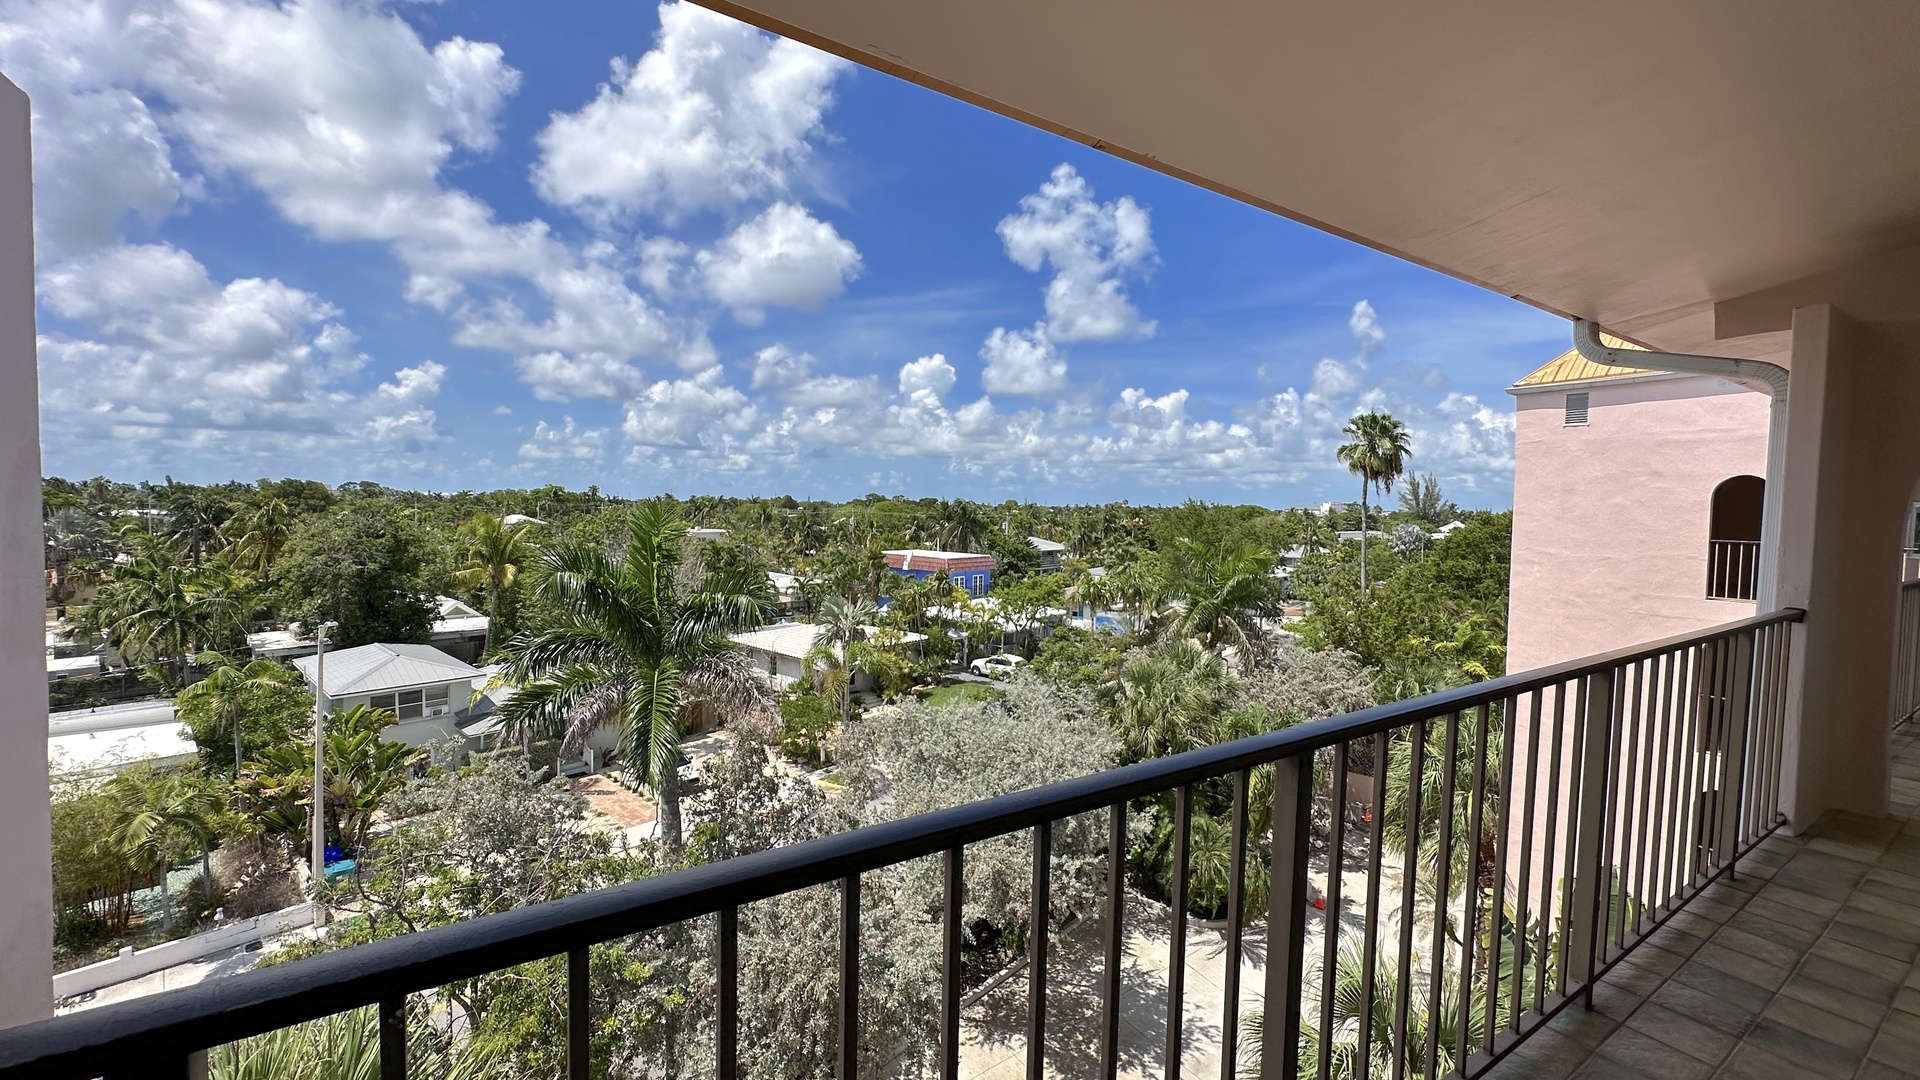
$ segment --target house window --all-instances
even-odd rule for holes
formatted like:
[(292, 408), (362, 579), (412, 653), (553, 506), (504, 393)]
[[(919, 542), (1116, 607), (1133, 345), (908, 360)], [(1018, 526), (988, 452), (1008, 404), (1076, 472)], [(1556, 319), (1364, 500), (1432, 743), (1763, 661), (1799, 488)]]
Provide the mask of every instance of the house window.
[(973, 596), (977, 597), (985, 595), (987, 588), (987, 575), (983, 574), (967, 575), (969, 593)]
[(392, 694), (373, 695), (369, 700), (370, 708), (392, 711), (396, 708), (396, 696)]
[(436, 710), (444, 711), (449, 704), (450, 688), (447, 684), (428, 688), (425, 692), (425, 704), (429, 712)]
[(398, 691), (396, 713), (398, 719), (402, 721), (420, 718), (423, 714), (423, 691), (419, 689)]
[(1758, 476), (1744, 475), (1730, 478), (1719, 484), (1712, 493), (1706, 596), (1710, 599), (1752, 601), (1756, 597), (1764, 499), (1764, 480)]
[(1586, 426), (1589, 421), (1589, 394), (1586, 392), (1568, 393), (1565, 400), (1565, 426)]

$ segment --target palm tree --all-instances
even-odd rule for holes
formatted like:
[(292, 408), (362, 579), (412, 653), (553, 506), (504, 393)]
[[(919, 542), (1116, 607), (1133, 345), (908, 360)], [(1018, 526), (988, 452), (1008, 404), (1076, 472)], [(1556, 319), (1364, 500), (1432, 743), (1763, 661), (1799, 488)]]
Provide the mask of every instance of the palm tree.
[(766, 575), (739, 563), (717, 568), (692, 587), (678, 580), (687, 523), (663, 503), (642, 503), (624, 512), (628, 545), (619, 557), (578, 541), (564, 541), (540, 553), (540, 591), (564, 610), (558, 624), (509, 643), (500, 680), (521, 689), (500, 711), (507, 736), (515, 738), (529, 731), (560, 738), (563, 751), (581, 746), (591, 731), (618, 725), (626, 769), (659, 793), (663, 842), (676, 856), (684, 843), (677, 766), (688, 711), (705, 702), (730, 712), (767, 705), (768, 689), (728, 635), (761, 624), (773, 600)]
[(240, 776), (244, 759), (242, 739), (243, 720), (248, 706), (267, 693), (294, 690), (300, 683), (292, 668), (270, 659), (256, 659), (243, 664), (218, 652), (207, 652), (198, 657), (198, 663), (208, 671), (202, 680), (182, 690), (176, 700), (183, 704), (203, 702), (219, 726), (231, 732), (234, 752), (234, 777)]
[(1139, 552), (1135, 557), (1111, 566), (1101, 582), (1102, 589), (1108, 598), (1130, 610), (1134, 633), (1145, 633), (1167, 596), (1169, 585), (1164, 567), (1158, 558)]
[(1273, 575), (1275, 560), (1272, 553), (1247, 546), (1227, 549), (1183, 538), (1174, 545), (1173, 569), (1176, 589), (1186, 603), (1166, 624), (1171, 635), (1196, 639), (1209, 648), (1219, 649), (1230, 645), (1238, 650), (1241, 665), (1251, 662), (1254, 644), (1260, 636), (1259, 619), (1278, 615), (1283, 583)]
[(1337, 543), (1337, 536), (1327, 517), (1317, 513), (1307, 512), (1303, 516), (1300, 526), (1300, 542), (1305, 554), (1316, 554), (1327, 551)]
[[(1347, 932), (1341, 936), (1331, 977), (1332, 1025), (1326, 1032), (1319, 1029), (1320, 1003), (1322, 956), (1311, 950), (1302, 983), (1309, 989), (1298, 1048), (1302, 1076), (1314, 1074), (1323, 1045), (1328, 1057), (1328, 1076), (1340, 1080), (1358, 1076), (1361, 1058), (1366, 1058), (1370, 1076), (1394, 1075), (1395, 1007), (1402, 973), (1395, 949), (1382, 948), (1376, 953), (1372, 1000), (1365, 998), (1365, 958), (1362, 934)], [(1436, 1068), (1432, 1075), (1447, 1075), (1465, 1057), (1457, 1043), (1462, 1004), (1458, 990), (1458, 949), (1449, 949), (1441, 959), (1441, 988), (1438, 1017), (1427, 1013), (1425, 988), (1433, 968), (1429, 958), (1417, 955), (1409, 973), (1414, 980), (1405, 1023), (1402, 1062), (1407, 1075), (1426, 1075), (1426, 1047), (1430, 1031), (1435, 1042)], [(1263, 1011), (1242, 1015), (1239, 1075), (1249, 1078), (1262, 1076)], [(1484, 1009), (1470, 999), (1467, 1020), (1468, 1047), (1479, 1044), (1484, 1030)], [(1388, 939), (1398, 921), (1397, 915), (1383, 920), (1382, 940)]]
[(182, 489), (174, 493), (168, 500), (165, 537), (183, 547), (194, 567), (200, 565), (204, 553), (217, 542), (230, 511), (225, 503), (208, 493)]
[(168, 876), (173, 865), (196, 845), (200, 847), (203, 873), (211, 886), (210, 852), (223, 802), (215, 786), (183, 775), (135, 771), (120, 774), (102, 786), (114, 809), (107, 831), (98, 841), (104, 849), (126, 860), (138, 872), (150, 878), (157, 876), (161, 892), (163, 932), (171, 932), (172, 920)]
[(1407, 429), (1403, 423), (1389, 414), (1371, 411), (1353, 416), (1342, 430), (1352, 440), (1336, 450), (1337, 458), (1362, 479), (1360, 569), (1360, 584), (1363, 594), (1367, 588), (1366, 561), (1369, 497), (1372, 488), (1378, 485), (1384, 493), (1392, 491), (1395, 481), (1404, 473), (1407, 459), (1412, 456)]
[(465, 547), (466, 567), (456, 573), (456, 579), (468, 587), (484, 584), (488, 592), (489, 638), (498, 624), (499, 599), (504, 591), (513, 587), (521, 567), (536, 557), (527, 535), (531, 525), (525, 521), (506, 526), (503, 519), (490, 514), (482, 513), (473, 516), (458, 528)]
[(836, 677), (837, 687), (836, 697), (840, 705), (843, 723), (850, 719), (850, 647), (866, 638), (869, 629), (879, 618), (878, 608), (871, 600), (851, 600), (838, 596), (829, 596), (815, 615), (815, 622), (822, 628), (810, 653), (809, 661), (819, 663), (827, 677)]
[[(396, 721), (393, 711), (361, 705), (332, 714), (327, 723), (323, 803), (330, 840), (344, 847), (363, 848), (370, 825), (388, 797), (405, 785), (407, 769), (425, 756), (426, 751), (382, 738), (381, 732)], [(309, 834), (313, 792), (313, 752), (311, 742), (264, 747), (244, 767), (237, 784), (250, 808), (249, 816), (265, 831), (296, 845)]]
[(1102, 695), (1119, 738), (1130, 761), (1145, 760), (1212, 744), (1212, 726), (1225, 709), (1231, 679), (1220, 656), (1188, 640), (1177, 640), (1130, 653), (1112, 682), (1102, 688)]
[(123, 534), (132, 549), (130, 561), (117, 567), (110, 581), (97, 596), (86, 621), (106, 631), (109, 642), (132, 662), (156, 669), (164, 683), (177, 686), (183, 674), (186, 658), (199, 651), (227, 644), (237, 638), (243, 627), (243, 611), (226, 575), (214, 567), (182, 566), (175, 551), (143, 532), (130, 529)]
[(246, 570), (258, 578), (265, 578), (290, 535), (292, 514), (287, 504), (279, 498), (267, 497), (228, 522), (224, 531), (231, 538), (228, 551), (231, 563), (237, 568)]

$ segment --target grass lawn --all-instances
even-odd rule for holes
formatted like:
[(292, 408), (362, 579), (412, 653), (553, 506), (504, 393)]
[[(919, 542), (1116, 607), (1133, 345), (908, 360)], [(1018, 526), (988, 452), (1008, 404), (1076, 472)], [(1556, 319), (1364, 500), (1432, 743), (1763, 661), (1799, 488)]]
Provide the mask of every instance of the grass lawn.
[(931, 691), (924, 699), (929, 705), (938, 705), (979, 701), (996, 700), (1004, 696), (1003, 692), (997, 688), (981, 684), (961, 682), (940, 686)]

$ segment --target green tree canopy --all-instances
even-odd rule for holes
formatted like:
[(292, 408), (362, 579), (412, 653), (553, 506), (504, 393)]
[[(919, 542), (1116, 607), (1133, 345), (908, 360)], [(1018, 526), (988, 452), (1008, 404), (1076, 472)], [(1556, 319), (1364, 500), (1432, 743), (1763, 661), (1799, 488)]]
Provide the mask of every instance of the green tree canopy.
[(375, 642), (422, 643), (428, 641), (436, 609), (432, 600), (447, 581), (441, 546), (407, 514), (387, 502), (361, 499), (345, 510), (314, 515), (302, 520), (289, 539), (272, 572), (273, 587), (283, 613), (310, 628), (328, 620), (341, 624), (333, 639), (340, 648)]

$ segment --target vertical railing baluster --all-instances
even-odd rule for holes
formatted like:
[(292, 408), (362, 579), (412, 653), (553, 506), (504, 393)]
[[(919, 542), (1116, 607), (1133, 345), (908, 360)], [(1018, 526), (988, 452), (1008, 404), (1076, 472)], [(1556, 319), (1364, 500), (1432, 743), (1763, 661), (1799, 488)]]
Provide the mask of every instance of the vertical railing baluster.
[[(1516, 696), (1502, 702), (1500, 753), (1501, 757), (1497, 801), (1497, 832), (1492, 879), (1489, 953), (1486, 972), (1487, 988), (1485, 1003), (1483, 1051), (1493, 1052), (1495, 1035), (1498, 1030), (1498, 1007), (1503, 997), (1499, 984), (1506, 933), (1503, 926), (1505, 915), (1505, 883), (1513, 814), (1512, 803), (1513, 764), (1515, 751), (1516, 713), (1519, 702)], [(1513, 967), (1517, 977), (1519, 965), (1516, 957)]]
[(1574, 891), (1579, 883), (1576, 877), (1580, 847), (1578, 842), (1587, 757), (1582, 752), (1585, 747), (1590, 676), (1577, 678), (1573, 715), (1573, 730), (1568, 749), (1572, 760), (1568, 764), (1566, 800), (1565, 841), (1558, 866), (1560, 886), (1556, 894), (1560, 918), (1562, 946), (1556, 958), (1554, 988), (1557, 993), (1567, 994), (1574, 969), (1569, 955), (1577, 924), (1573, 910)]
[[(1527, 750), (1527, 767), (1523, 782), (1520, 860), (1516, 879), (1515, 946), (1512, 1002), (1509, 1009), (1511, 1029), (1517, 1032), (1528, 1001), (1526, 973), (1538, 955), (1538, 949), (1528, 928), (1533, 850), (1536, 842), (1535, 825), (1535, 806), (1541, 762), (1540, 753), (1540, 735), (1543, 699), (1546, 693), (1545, 686), (1531, 690), (1526, 744)], [(1531, 984), (1537, 990), (1538, 978)]]
[(720, 910), (717, 929), (717, 960), (718, 994), (716, 1024), (716, 1061), (719, 1080), (736, 1080), (738, 1073), (738, 965), (739, 909), (733, 905)]
[(1587, 728), (1582, 745), (1583, 762), (1579, 818), (1579, 852), (1575, 864), (1579, 946), (1576, 954), (1584, 958), (1582, 977), (1584, 1007), (1591, 1010), (1594, 983), (1605, 956), (1607, 909), (1613, 894), (1611, 844), (1616, 797), (1615, 776), (1618, 725), (1621, 708), (1621, 668), (1615, 667), (1591, 674), (1588, 684)]
[(1644, 662), (1634, 661), (1631, 680), (1621, 679), (1615, 690), (1625, 696), (1616, 708), (1622, 726), (1615, 746), (1617, 786), (1609, 808), (1609, 829), (1614, 830), (1605, 848), (1618, 866), (1609, 910), (1608, 933), (1603, 939), (1610, 939), (1615, 953), (1625, 948), (1629, 927), (1629, 909), (1632, 899), (1630, 884), (1639, 853), (1634, 846), (1639, 744), (1641, 736), (1641, 700), (1646, 674)]
[(408, 1069), (408, 1043), (407, 1006), (405, 994), (395, 997), (382, 999), (378, 1007), (378, 1018), (381, 1080), (406, 1080)]
[(1107, 889), (1103, 932), (1104, 962), (1102, 988), (1101, 1055), (1101, 1077), (1105, 1080), (1116, 1080), (1119, 1068), (1119, 1028), (1122, 1007), (1121, 984), (1124, 935), (1126, 830), (1126, 808), (1124, 803), (1117, 803), (1109, 809)]
[(1331, 1066), (1331, 1039), (1323, 1034), (1332, 1031), (1334, 1002), (1333, 988), (1337, 962), (1342, 897), (1348, 772), (1350, 768), (1348, 743), (1342, 742), (1334, 748), (1331, 783), (1331, 812), (1327, 880), (1323, 929), (1323, 955), (1319, 1029), (1322, 1033), (1318, 1064), (1318, 1076), (1323, 1080), (1329, 1078)]
[(1167, 1019), (1165, 1046), (1164, 1076), (1169, 1080), (1179, 1080), (1183, 1055), (1184, 993), (1187, 940), (1186, 931), (1190, 850), (1191, 808), (1191, 786), (1183, 785), (1176, 790), (1171, 879), (1171, 923), (1169, 953)]
[[(1554, 684), (1554, 710), (1548, 757), (1548, 781), (1543, 839), (1544, 847), (1539, 864), (1540, 884), (1538, 919), (1539, 937), (1535, 960), (1535, 1011), (1543, 1013), (1548, 975), (1555, 962), (1550, 961), (1554, 925), (1561, 916), (1561, 909), (1557, 901), (1556, 852), (1559, 845), (1559, 813), (1560, 777), (1564, 767), (1561, 756), (1566, 710), (1567, 682)], [(1554, 985), (1556, 994), (1559, 988), (1557, 981)]]
[(1687, 730), (1690, 725), (1688, 706), (1696, 651), (1691, 646), (1675, 650), (1671, 678), (1667, 687), (1664, 781), (1668, 793), (1662, 812), (1661, 886), (1654, 894), (1662, 909), (1669, 912), (1678, 893), (1686, 859), (1685, 850), (1686, 797), (1684, 787)]
[(860, 970), (860, 876), (856, 873), (841, 880), (841, 901), (839, 979), (840, 994), (838, 1023), (837, 1076), (840, 1080), (856, 1080), (858, 1069), (859, 1038), (858, 1015)]
[[(1374, 737), (1371, 756), (1372, 789), (1369, 801), (1368, 864), (1363, 929), (1361, 1002), (1362, 1016), (1373, 1017), (1374, 1009), (1378, 940), (1381, 923), (1381, 887), (1384, 826), (1384, 797), (1388, 758), (1388, 736), (1382, 732)], [(1362, 1053), (1355, 1063), (1357, 1080), (1369, 1080), (1371, 1067), (1371, 1053)]]
[(1463, 882), (1463, 911), (1459, 995), (1457, 1001), (1458, 1022), (1455, 1044), (1457, 1062), (1464, 1062), (1470, 1046), (1470, 1023), (1474, 1010), (1471, 990), (1474, 976), (1474, 957), (1479, 938), (1479, 918), (1481, 847), (1485, 793), (1485, 769), (1488, 752), (1489, 704), (1482, 703), (1476, 711), (1471, 789), (1469, 793), (1469, 823), (1465, 841), (1467, 848), (1466, 878)]
[(590, 954), (587, 945), (569, 949), (567, 964), (567, 1066), (569, 1080), (588, 1080), (591, 1074), (589, 966)]
[[(1432, 949), (1428, 959), (1431, 966), (1427, 1011), (1425, 1059), (1427, 1077), (1438, 1077), (1439, 1039), (1440, 1035), (1447, 950), (1446, 919), (1442, 914), (1449, 905), (1453, 837), (1453, 824), (1460, 713), (1452, 712), (1446, 719), (1443, 754), (1441, 760), (1440, 816), (1438, 826), (1438, 855), (1435, 875), (1437, 912), (1434, 921)], [(1332, 979), (1333, 965), (1328, 964), (1328, 981)], [(1331, 1031), (1330, 1024), (1322, 1030)]]
[(946, 851), (944, 866), (942, 977), (941, 1074), (944, 1080), (959, 1080), (959, 1063), (961, 1036), (962, 975), (964, 865), (964, 848), (957, 846)]
[(1224, 959), (1223, 984), (1223, 1010), (1221, 1049), (1221, 1080), (1236, 1080), (1240, 1006), (1240, 987), (1246, 870), (1245, 861), (1251, 778), (1251, 771), (1243, 768), (1234, 775), (1232, 816), (1230, 824), (1230, 866), (1229, 870), (1227, 947)]
[(1269, 875), (1268, 950), (1264, 998), (1265, 1015), (1262, 1036), (1262, 1076), (1282, 1080), (1299, 1080), (1302, 1001), (1300, 989), (1304, 978), (1306, 918), (1311, 817), (1312, 755), (1287, 757), (1276, 762)]
[[(1767, 826), (1771, 827), (1776, 821), (1783, 820), (1780, 804), (1785, 752), (1784, 741), (1793, 636), (1793, 626), (1786, 623), (1776, 624), (1776, 650), (1777, 660), (1772, 692), (1772, 733), (1770, 737), (1772, 756), (1768, 769)], [(1920, 616), (1920, 604), (1915, 604), (1916, 614)]]
[(1423, 783), (1427, 734), (1425, 720), (1415, 722), (1409, 729), (1409, 778), (1406, 798), (1405, 835), (1401, 885), (1401, 905), (1396, 966), (1395, 1000), (1393, 1005), (1391, 1043), (1393, 1053), (1391, 1080), (1403, 1080), (1411, 1052), (1407, 1034), (1414, 971), (1413, 948), (1418, 853), (1420, 848)]
[(1654, 753), (1658, 737), (1658, 721), (1657, 714), (1659, 691), (1666, 654), (1660, 654), (1648, 660), (1636, 699), (1642, 723), (1639, 737), (1636, 791), (1637, 808), (1636, 813), (1635, 857), (1633, 865), (1632, 894), (1640, 900), (1633, 928), (1636, 937), (1645, 932), (1649, 910), (1647, 882), (1653, 859), (1650, 846), (1654, 837), (1651, 824), (1657, 804), (1657, 781), (1654, 769)]
[(1722, 752), (1721, 784), (1720, 839), (1721, 848), (1718, 861), (1728, 867), (1730, 876), (1737, 873), (1735, 855), (1745, 837), (1741, 825), (1748, 793), (1746, 782), (1748, 750), (1756, 712), (1754, 705), (1754, 666), (1756, 658), (1755, 639), (1751, 632), (1742, 632), (1730, 640), (1729, 708), (1730, 716)]
[(1049, 931), (1051, 899), (1051, 866), (1052, 822), (1042, 822), (1034, 828), (1032, 859), (1032, 911), (1029, 932), (1028, 978), (1029, 992), (1027, 1031), (1027, 1080), (1044, 1080), (1044, 1074)]
[(1684, 781), (1687, 799), (1685, 875), (1680, 892), (1690, 892), (1698, 883), (1701, 875), (1704, 808), (1703, 758), (1713, 714), (1711, 699), (1719, 671), (1717, 639), (1696, 647), (1694, 683), (1688, 694), (1692, 715), (1682, 734), (1686, 740)]

